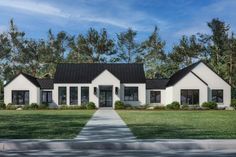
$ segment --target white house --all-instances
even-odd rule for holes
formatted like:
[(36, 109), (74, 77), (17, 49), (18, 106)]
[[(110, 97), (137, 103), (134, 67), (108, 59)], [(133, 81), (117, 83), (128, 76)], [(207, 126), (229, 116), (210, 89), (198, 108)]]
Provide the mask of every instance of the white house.
[(11, 103), (21, 105), (35, 103), (49, 103), (52, 108), (59, 105), (80, 105), (90, 101), (94, 102), (97, 107), (114, 107), (115, 101), (120, 100), (126, 104), (135, 105), (153, 104), (158, 105), (165, 105), (177, 100), (180, 104), (196, 105), (200, 105), (204, 102), (211, 101), (216, 101), (220, 107), (225, 107), (230, 105), (231, 95), (231, 86), (219, 76), (203, 62), (197, 62), (177, 72), (168, 79), (150, 80), (146, 80), (143, 67), (143, 64), (111, 64), (93, 63), (71, 64), (59, 64), (57, 67), (54, 79), (39, 79), (24, 73), (20, 73), (5, 85), (4, 90), (4, 100), (6, 104)]

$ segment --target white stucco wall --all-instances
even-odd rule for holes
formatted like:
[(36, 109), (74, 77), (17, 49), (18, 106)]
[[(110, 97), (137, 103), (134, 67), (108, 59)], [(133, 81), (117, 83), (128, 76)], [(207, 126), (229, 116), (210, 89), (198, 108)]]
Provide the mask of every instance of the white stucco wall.
[(166, 101), (166, 90), (162, 89), (149, 89), (147, 90), (146, 91), (146, 100), (147, 104), (150, 104), (150, 92), (153, 91), (160, 91), (161, 93), (161, 102), (159, 103), (151, 103), (154, 105), (165, 105)]
[(5, 104), (12, 103), (12, 90), (28, 90), (29, 92), (29, 103), (40, 103), (40, 88), (37, 87), (21, 74), (17, 76), (17, 77), (4, 87), (4, 102)]
[[(145, 105), (146, 103), (146, 85), (145, 83), (141, 84), (127, 83), (123, 83), (125, 84), (121, 84), (121, 100), (126, 104), (137, 106), (138, 105)], [(124, 87), (138, 87), (138, 101), (124, 101)]]
[(71, 104), (70, 103), (70, 87), (77, 87), (78, 89), (78, 105), (81, 105), (81, 87), (89, 87), (89, 100), (92, 96), (92, 92), (91, 94), (92, 89), (91, 84), (84, 84), (68, 83), (55, 83), (54, 85), (54, 89), (52, 91), (53, 98), (53, 102), (51, 106), (52, 107), (57, 106), (58, 104), (58, 92), (59, 87), (66, 87), (67, 91), (67, 105)]
[(224, 98), (223, 103), (219, 103), (218, 105), (223, 107), (224, 106), (229, 106), (231, 101), (231, 86), (227, 83), (220, 77), (203, 63), (201, 63), (196, 67), (192, 70), (195, 74), (196, 74), (203, 80), (207, 83), (209, 88), (208, 90), (209, 98), (208, 100), (211, 101), (211, 90), (214, 89), (222, 89), (223, 91)]
[(173, 98), (173, 93), (174, 95), (173, 90), (173, 86), (169, 86), (171, 87), (167, 87), (166, 90), (166, 96), (165, 100), (166, 100), (164, 104), (165, 105), (172, 103), (174, 101)]
[(181, 98), (180, 100), (181, 94), (181, 89), (199, 89), (199, 103), (200, 105), (208, 100), (208, 88), (206, 84), (205, 84), (198, 78), (193, 74), (190, 72), (183, 78), (173, 86), (173, 101), (176, 101), (181, 102)]
[[(94, 79), (93, 80), (91, 85), (92, 87), (91, 101), (92, 101), (97, 105), (95, 106), (99, 107), (99, 86), (112, 86), (113, 103), (113, 108), (114, 106), (115, 101), (120, 100), (120, 80), (118, 79), (111, 73), (107, 70), (104, 70), (103, 72)], [(93, 90), (95, 86), (97, 89), (97, 94), (95, 95), (92, 93), (94, 92)], [(117, 86), (119, 90), (118, 94), (115, 93), (115, 89)]]

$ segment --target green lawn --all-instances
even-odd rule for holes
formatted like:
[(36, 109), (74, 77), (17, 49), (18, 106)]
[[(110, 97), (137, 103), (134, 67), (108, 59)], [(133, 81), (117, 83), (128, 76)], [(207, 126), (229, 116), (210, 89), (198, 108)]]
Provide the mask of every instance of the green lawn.
[(136, 137), (144, 139), (149, 138), (154, 138), (175, 139), (177, 138), (186, 139), (236, 139), (236, 111), (118, 111), (119, 114), (129, 127)]
[(4, 110), (0, 112), (0, 138), (15, 139), (70, 139), (75, 137), (80, 131), (90, 118), (95, 111), (89, 110), (40, 110), (34, 111), (30, 110), (24, 111), (11, 111)]

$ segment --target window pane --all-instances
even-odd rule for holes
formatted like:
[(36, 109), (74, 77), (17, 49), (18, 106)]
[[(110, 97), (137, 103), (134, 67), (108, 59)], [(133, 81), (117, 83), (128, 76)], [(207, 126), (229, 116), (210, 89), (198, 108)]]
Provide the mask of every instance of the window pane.
[(65, 105), (66, 103), (66, 95), (67, 95), (66, 91), (66, 87), (59, 87), (59, 105)]
[(29, 103), (29, 91), (24, 91), (18, 90), (20, 91), (12, 91), (12, 103), (18, 105), (30, 104)]
[(125, 101), (138, 101), (138, 87), (125, 87), (124, 96)]
[(14, 91), (12, 93), (12, 102), (13, 104), (17, 104), (17, 93), (18, 92)]
[(150, 94), (150, 102), (153, 103), (160, 103), (161, 99), (161, 92), (159, 91), (151, 91)]
[(52, 91), (42, 91), (42, 98), (41, 102), (44, 103), (51, 103), (52, 101)]
[(222, 103), (223, 101), (223, 90), (212, 90), (212, 101), (219, 103)]
[(48, 103), (51, 103), (52, 101), (52, 92), (50, 92), (52, 91), (48, 92), (48, 97), (47, 95), (48, 101)]
[(81, 87), (81, 104), (85, 104), (89, 102), (89, 87)]
[(70, 104), (73, 105), (77, 105), (78, 103), (78, 88), (76, 87), (70, 87)]
[(187, 104), (185, 105), (198, 105), (199, 103), (199, 90), (181, 90), (181, 104), (183, 105)]

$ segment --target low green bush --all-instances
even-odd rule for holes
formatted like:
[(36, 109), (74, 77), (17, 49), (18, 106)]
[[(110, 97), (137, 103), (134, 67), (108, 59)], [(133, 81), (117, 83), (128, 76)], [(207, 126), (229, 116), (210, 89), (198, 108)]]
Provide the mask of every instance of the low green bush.
[(35, 110), (39, 108), (39, 105), (36, 103), (31, 103), (30, 105), (30, 109), (31, 109)]
[(2, 102), (0, 104), (0, 110), (2, 110), (6, 109), (6, 104)]
[(26, 105), (22, 106), (22, 109), (25, 110), (30, 110), (31, 108), (31, 106), (29, 105)]
[(18, 106), (14, 105), (10, 103), (6, 106), (6, 110), (15, 110), (20, 107), (21, 106)]
[(42, 110), (46, 109), (49, 109), (49, 104), (45, 103), (41, 104), (38, 106), (38, 109)]
[[(123, 102), (118, 100), (118, 101), (115, 102), (115, 109), (117, 110), (121, 109), (125, 109), (126, 108), (124, 103)], [(129, 108), (132, 106), (126, 105), (128, 109)]]
[(236, 99), (232, 99), (231, 102), (231, 107), (235, 108), (236, 110)]
[(210, 109), (217, 109), (217, 103), (215, 102), (204, 102), (202, 105), (203, 108)]
[(166, 108), (166, 109), (171, 110), (179, 110), (180, 108), (180, 103), (176, 101), (172, 102), (172, 103), (167, 105)]
[(89, 109), (96, 109), (95, 103), (93, 102), (88, 102), (90, 103), (86, 104), (86, 108)]
[(189, 110), (190, 109), (189, 105), (181, 105), (180, 109), (183, 110)]
[(155, 105), (154, 110), (165, 110), (167, 108), (164, 106), (156, 106)]

